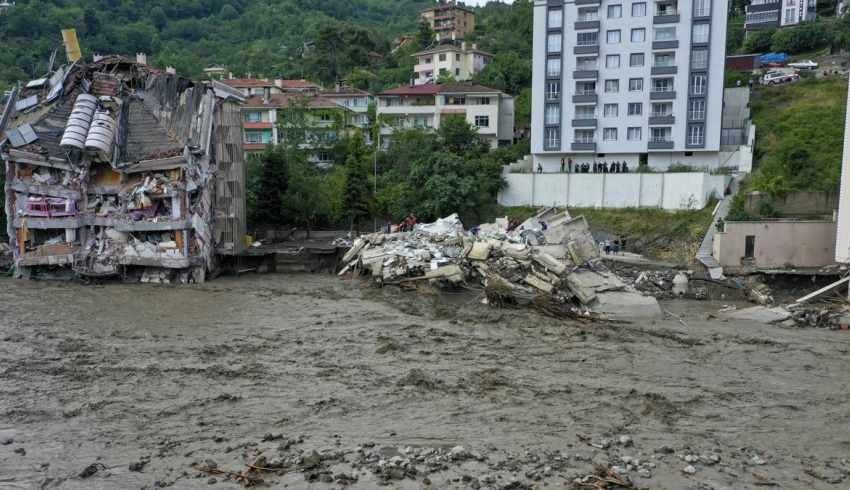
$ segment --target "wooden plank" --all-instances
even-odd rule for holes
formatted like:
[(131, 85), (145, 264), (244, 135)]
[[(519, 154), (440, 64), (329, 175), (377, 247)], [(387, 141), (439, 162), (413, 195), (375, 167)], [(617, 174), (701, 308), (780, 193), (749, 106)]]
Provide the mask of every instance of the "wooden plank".
[(848, 276), (827, 286), (816, 291), (797, 300), (791, 307), (801, 305), (837, 288), (842, 285), (850, 282), (850, 276)]

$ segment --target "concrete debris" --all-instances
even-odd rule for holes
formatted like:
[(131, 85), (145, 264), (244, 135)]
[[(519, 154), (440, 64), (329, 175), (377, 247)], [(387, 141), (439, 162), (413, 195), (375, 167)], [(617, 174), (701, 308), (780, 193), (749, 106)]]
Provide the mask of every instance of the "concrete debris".
[(513, 229), (506, 218), (466, 231), (456, 214), (431, 223), (416, 225), (413, 231), (398, 233), (378, 233), (359, 237), (343, 257), (341, 275), (355, 271), (369, 275), (378, 285), (407, 284), (426, 281), (439, 288), (461, 288), (472, 284), (483, 286), (486, 294), (485, 302), (494, 306), (518, 306), (533, 305), (551, 314), (588, 318), (600, 318), (599, 312), (606, 318), (625, 319), (637, 316), (660, 317), (661, 311), (655, 298), (643, 296), (602, 264), (596, 244), (583, 217), (573, 218), (566, 213), (557, 213), (549, 210)]

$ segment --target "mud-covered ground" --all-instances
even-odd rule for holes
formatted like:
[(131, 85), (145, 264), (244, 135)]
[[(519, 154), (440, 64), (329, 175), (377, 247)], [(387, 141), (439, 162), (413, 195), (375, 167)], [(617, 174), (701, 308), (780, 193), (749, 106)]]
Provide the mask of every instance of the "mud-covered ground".
[(627, 474), (639, 487), (657, 489), (750, 489), (773, 485), (788, 489), (849, 488), (850, 478), (850, 333), (729, 323), (706, 318), (719, 304), (680, 302), (663, 305), (681, 319), (613, 325), (584, 325), (550, 319), (528, 311), (493, 310), (474, 302), (474, 295), (423, 295), (391, 289), (371, 290), (360, 282), (332, 277), (270, 275), (218, 280), (199, 287), (98, 286), (0, 281), (0, 489), (37, 488), (87, 489), (240, 488), (240, 484), (197, 468), (241, 472), (251, 463), (277, 471), (252, 472), (273, 488), (373, 488), (382, 484), (395, 488), (564, 488), (602, 463)]

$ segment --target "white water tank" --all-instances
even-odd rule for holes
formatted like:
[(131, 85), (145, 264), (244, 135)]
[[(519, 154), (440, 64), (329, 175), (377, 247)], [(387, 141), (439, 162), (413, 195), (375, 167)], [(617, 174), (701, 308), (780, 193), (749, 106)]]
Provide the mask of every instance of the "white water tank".
[(115, 135), (116, 123), (114, 118), (107, 111), (97, 111), (95, 114), (85, 142), (85, 148), (88, 150), (98, 151), (106, 155), (111, 153)]
[(66, 127), (60, 142), (60, 146), (64, 148), (76, 148), (81, 150), (85, 148), (85, 143), (97, 105), (97, 98), (91, 95), (85, 94), (80, 94), (76, 100), (71, 115), (66, 123)]

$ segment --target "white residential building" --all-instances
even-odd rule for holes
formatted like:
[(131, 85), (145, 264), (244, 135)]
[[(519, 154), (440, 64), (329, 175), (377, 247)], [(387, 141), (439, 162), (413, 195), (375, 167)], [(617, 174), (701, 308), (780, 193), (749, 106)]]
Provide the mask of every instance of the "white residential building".
[(816, 16), (817, 0), (751, 0), (746, 10), (745, 28), (748, 32), (797, 25), (801, 23), (814, 20)]
[(494, 58), (492, 54), (479, 50), (477, 44), (472, 44), (470, 49), (464, 41), (459, 45), (453, 43), (439, 45), (433, 48), (418, 52), (413, 55), (418, 61), (414, 67), (414, 84), (419, 85), (437, 82), (441, 76), (451, 76), (457, 81), (468, 81), (476, 74), (482, 71)]
[(514, 121), (514, 98), (498, 90), (471, 84), (428, 84), (394, 88), (378, 94), (377, 114), (385, 122), (382, 131), (381, 143), (385, 148), (389, 143), (393, 132), (400, 129), (437, 129), (444, 118), (452, 116), (463, 116), (469, 124), (476, 127), (481, 138), (494, 148), (501, 144), (509, 144), (513, 141)]
[(535, 169), (539, 163), (544, 171), (558, 171), (564, 158), (575, 163), (626, 162), (630, 171), (644, 164), (655, 170), (664, 170), (675, 164), (714, 168), (719, 165), (723, 100), (725, 48), (728, 0), (534, 0), (533, 80), (531, 140)]

